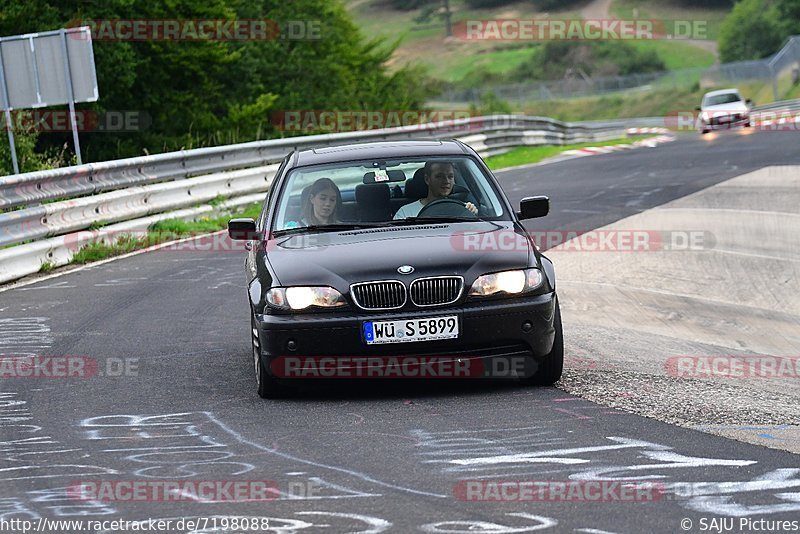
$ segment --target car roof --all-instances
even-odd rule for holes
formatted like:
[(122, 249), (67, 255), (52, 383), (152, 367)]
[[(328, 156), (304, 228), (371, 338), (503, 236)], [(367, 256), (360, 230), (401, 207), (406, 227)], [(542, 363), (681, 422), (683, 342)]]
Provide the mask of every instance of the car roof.
[(387, 141), (351, 144), (303, 150), (295, 152), (291, 161), (292, 167), (380, 158), (388, 158), (422, 156), (430, 156), (467, 155), (472, 152), (461, 142), (454, 140), (409, 140), (407, 141)]
[(738, 89), (734, 88), (729, 89), (718, 90), (710, 92), (709, 92), (704, 95), (704, 98), (712, 96), (715, 96), (724, 94), (735, 93), (738, 95), (739, 93)]

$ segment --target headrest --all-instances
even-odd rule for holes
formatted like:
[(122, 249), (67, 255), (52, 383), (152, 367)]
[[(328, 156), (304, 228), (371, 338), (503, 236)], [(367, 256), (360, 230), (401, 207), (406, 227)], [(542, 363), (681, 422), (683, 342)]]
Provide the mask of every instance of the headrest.
[(377, 184), (360, 184), (355, 187), (355, 196), (357, 204), (375, 205), (388, 204), (390, 200), (391, 194), (388, 184), (384, 183)]
[(406, 182), (405, 189), (405, 197), (408, 198), (418, 200), (427, 197), (428, 193), (428, 187), (424, 180), (424, 167), (420, 167), (414, 174), (413, 177)]

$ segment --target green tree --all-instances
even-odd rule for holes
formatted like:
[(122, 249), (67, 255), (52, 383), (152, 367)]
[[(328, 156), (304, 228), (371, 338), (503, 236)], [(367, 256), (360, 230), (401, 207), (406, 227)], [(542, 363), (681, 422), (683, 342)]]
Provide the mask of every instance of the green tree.
[(470, 8), (488, 8), (501, 7), (505, 5), (510, 4), (516, 0), (465, 0), (465, 4)]
[[(338, 0), (155, 0), (144, 2), (129, 0), (104, 0), (96, 3), (77, 0), (0, 0), (0, 36), (57, 29), (89, 20), (270, 20), (285, 30), (278, 38), (251, 40), (125, 40), (95, 39), (94, 48), (100, 96), (95, 104), (79, 104), (77, 109), (135, 111), (150, 119), (148, 128), (129, 133), (96, 132), (80, 134), (84, 160), (95, 161), (216, 144), (267, 138), (280, 135), (269, 121), (272, 110), (329, 110), (420, 109), (429, 93), (423, 72), (411, 67), (390, 71), (387, 65), (394, 46), (379, 40), (365, 38)], [(70, 133), (38, 135), (37, 152), (71, 143)], [(286, 30), (291, 23), (296, 31), (286, 39)]]
[(777, 9), (783, 28), (782, 27), (784, 36), (800, 35), (800, 1), (796, 0), (777, 0)]
[(761, 59), (775, 53), (781, 45), (784, 38), (777, 9), (774, 5), (764, 0), (740, 0), (735, 5), (733, 9), (723, 22), (720, 29), (719, 39), (720, 59), (724, 62)]

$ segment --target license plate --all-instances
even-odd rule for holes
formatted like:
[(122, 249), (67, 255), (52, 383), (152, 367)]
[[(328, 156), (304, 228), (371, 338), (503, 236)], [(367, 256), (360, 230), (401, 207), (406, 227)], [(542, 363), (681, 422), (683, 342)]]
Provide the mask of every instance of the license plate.
[(436, 340), (457, 338), (459, 334), (458, 316), (443, 316), (426, 318), (389, 321), (367, 321), (363, 323), (364, 339), (368, 345)]

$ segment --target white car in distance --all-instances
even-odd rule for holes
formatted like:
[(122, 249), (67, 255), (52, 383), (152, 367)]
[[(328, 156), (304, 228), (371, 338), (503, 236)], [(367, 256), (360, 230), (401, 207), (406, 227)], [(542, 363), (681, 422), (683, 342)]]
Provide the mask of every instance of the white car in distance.
[(703, 98), (701, 105), (695, 109), (700, 112), (698, 119), (698, 129), (703, 135), (712, 130), (730, 129), (738, 126), (751, 127), (750, 115), (752, 107), (751, 99), (744, 99), (737, 89), (725, 89), (706, 93)]

